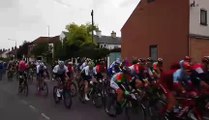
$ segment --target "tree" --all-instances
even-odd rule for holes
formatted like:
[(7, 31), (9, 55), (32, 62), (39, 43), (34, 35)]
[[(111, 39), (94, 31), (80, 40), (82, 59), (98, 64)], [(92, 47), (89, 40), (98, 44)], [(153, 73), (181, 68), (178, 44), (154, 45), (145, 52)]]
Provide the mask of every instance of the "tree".
[(96, 30), (99, 28), (95, 26), (93, 28), (92, 25), (88, 23), (84, 25), (85, 24), (78, 25), (74, 23), (71, 24), (67, 25), (66, 28), (69, 32), (67, 34), (67, 44), (70, 45), (74, 45), (80, 47), (81, 47), (86, 44), (92, 43), (94, 44), (96, 43), (92, 42), (92, 37), (91, 32), (92, 30)]
[(30, 42), (26, 41), (24, 41), (22, 45), (21, 45), (17, 51), (17, 58), (19, 58), (19, 59), (23, 57), (23, 55), (27, 57), (28, 57), (28, 54)]
[(49, 52), (48, 47), (48, 43), (39, 43), (37, 44), (36, 44), (34, 48), (33, 48), (31, 52), (35, 57), (40, 56), (48, 56)]

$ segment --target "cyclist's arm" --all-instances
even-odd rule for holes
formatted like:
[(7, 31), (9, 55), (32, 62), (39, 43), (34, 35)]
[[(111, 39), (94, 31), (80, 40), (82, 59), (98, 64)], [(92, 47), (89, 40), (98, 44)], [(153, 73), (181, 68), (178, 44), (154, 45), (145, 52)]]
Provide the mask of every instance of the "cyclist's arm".
[(180, 81), (181, 81), (181, 79), (178, 73), (179, 72), (177, 72), (173, 74), (173, 79), (174, 89), (175, 89), (180, 92), (183, 93), (185, 93), (186, 92)]
[(53, 69), (53, 73), (56, 74), (58, 71), (59, 66), (57, 64)]
[(117, 81), (116, 76), (117, 78), (117, 74), (113, 76), (110, 81), (110, 86), (115, 90), (119, 89), (120, 88), (116, 82)]

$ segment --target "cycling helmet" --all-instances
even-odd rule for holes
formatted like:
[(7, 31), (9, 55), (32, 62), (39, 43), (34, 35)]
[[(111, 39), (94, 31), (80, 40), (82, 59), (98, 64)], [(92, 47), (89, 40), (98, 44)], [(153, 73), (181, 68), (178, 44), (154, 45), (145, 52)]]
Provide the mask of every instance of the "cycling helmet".
[(140, 59), (139, 57), (138, 62), (143, 63), (145, 62), (145, 59), (141, 58)]
[(63, 68), (64, 66), (64, 61), (58, 61), (58, 64), (60, 68)]
[(118, 64), (122, 63), (121, 62), (119, 58), (117, 58), (115, 62)]
[(184, 61), (189, 62), (191, 62), (191, 57), (189, 56), (185, 56), (184, 59)]
[(206, 56), (205, 55), (202, 59), (202, 62), (205, 63), (209, 64), (209, 58)]
[(149, 57), (145, 60), (148, 62), (153, 62), (152, 58), (150, 57)]
[(158, 61), (159, 62), (163, 62), (163, 59), (162, 58), (158, 58), (157, 62)]
[(89, 61), (88, 64), (90, 69), (92, 69), (94, 66), (94, 62), (93, 61)]

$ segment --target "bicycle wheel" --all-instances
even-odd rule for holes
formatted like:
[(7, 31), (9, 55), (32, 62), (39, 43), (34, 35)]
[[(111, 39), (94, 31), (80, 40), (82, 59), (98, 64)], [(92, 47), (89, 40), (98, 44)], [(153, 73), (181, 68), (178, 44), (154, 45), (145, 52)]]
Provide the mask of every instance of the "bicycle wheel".
[(130, 120), (140, 120), (138, 119), (142, 120), (145, 120), (146, 118), (145, 114), (143, 113), (145, 112), (142, 106), (140, 105), (142, 104), (136, 103), (135, 101), (133, 102), (126, 107), (125, 109), (125, 113), (127, 118), (125, 119)]
[(164, 109), (166, 105), (166, 102), (162, 100), (159, 99), (159, 100), (152, 101), (152, 104), (150, 100), (149, 102), (149, 105), (148, 105), (146, 113), (147, 113), (147, 118), (151, 119), (152, 120), (162, 120), (163, 119), (163, 115), (162, 114)]
[(28, 88), (28, 85), (26, 80), (24, 80), (23, 86), (23, 90), (22, 91), (25, 96), (28, 96), (28, 90), (29, 92)]
[(83, 103), (85, 103), (84, 96), (85, 95), (84, 90), (84, 84), (81, 84), (79, 88), (79, 100)]
[(91, 99), (92, 97), (92, 101), (95, 106), (95, 107), (99, 108), (103, 106), (103, 100), (101, 92), (97, 89), (95, 91), (94, 89)]
[(70, 91), (72, 97), (75, 97), (77, 94), (77, 87), (75, 83), (73, 81), (70, 85), (70, 89), (71, 93)]
[(30, 73), (28, 76), (28, 83), (31, 85), (33, 82), (33, 77)]
[(72, 105), (72, 100), (71, 91), (67, 90), (64, 90), (63, 94), (64, 100), (64, 104), (67, 109), (70, 109)]
[(57, 92), (58, 88), (59, 87), (55, 86), (53, 88), (53, 95), (54, 101), (57, 105), (60, 101), (60, 100), (57, 96)]
[(112, 94), (108, 94), (110, 95), (106, 96), (106, 102), (104, 106), (105, 106), (105, 111), (108, 115), (112, 117), (116, 117), (117, 113), (117, 109), (116, 111), (117, 105), (116, 100), (116, 96)]
[(48, 91), (49, 93), (48, 88), (48, 86), (46, 82), (43, 82), (43, 84), (42, 89), (41, 89), (44, 96), (48, 96)]

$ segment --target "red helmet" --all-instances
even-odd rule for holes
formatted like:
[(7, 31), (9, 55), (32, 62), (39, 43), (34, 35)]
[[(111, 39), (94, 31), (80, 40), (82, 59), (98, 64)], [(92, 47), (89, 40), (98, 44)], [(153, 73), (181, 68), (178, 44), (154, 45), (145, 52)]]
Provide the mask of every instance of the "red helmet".
[(189, 62), (191, 62), (191, 57), (189, 56), (185, 56), (184, 59), (184, 61)]

